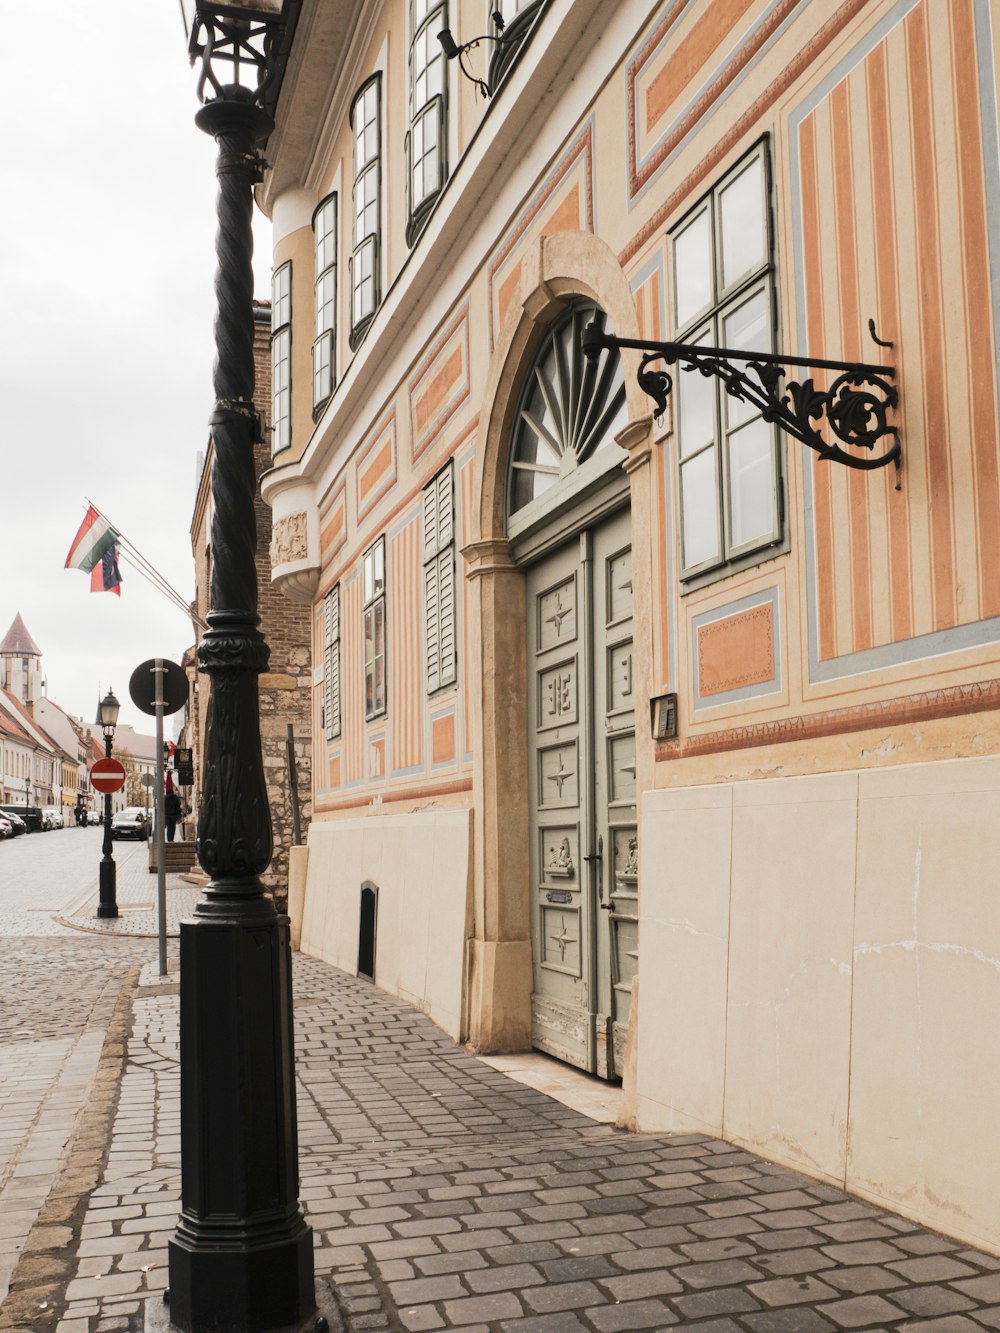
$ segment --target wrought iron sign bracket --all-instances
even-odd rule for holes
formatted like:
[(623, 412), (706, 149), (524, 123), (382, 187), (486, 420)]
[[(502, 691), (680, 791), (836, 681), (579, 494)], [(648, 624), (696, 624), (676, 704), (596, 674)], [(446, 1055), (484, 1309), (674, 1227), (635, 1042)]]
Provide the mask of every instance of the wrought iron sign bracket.
[(462, 74), (473, 83), (484, 98), (489, 98), (492, 91), (487, 81), (474, 74), (465, 64), (465, 56), (471, 50), (477, 49), (482, 41), (492, 41), (500, 49), (508, 38), (505, 32), (505, 22), (501, 10), (497, 6), (491, 15), (491, 20), (495, 28), (495, 32), (482, 35), (457, 45), (449, 27), (443, 28), (437, 35), (445, 56), (449, 61), (457, 58)]
[[(603, 349), (632, 349), (643, 353), (637, 374), (638, 385), (655, 401), (657, 419), (663, 416), (674, 383), (668, 370), (649, 368), (657, 361), (720, 379), (730, 395), (755, 407), (763, 417), (815, 451), (821, 457), (855, 469), (870, 470), (894, 464), (897, 474), (896, 489), (900, 490), (901, 447), (898, 429), (888, 422), (888, 413), (899, 405), (894, 365), (814, 359), (678, 342), (658, 342), (613, 337), (591, 324), (582, 332), (582, 352), (593, 361)], [(785, 379), (788, 367), (839, 372), (827, 389), (818, 388), (811, 377), (798, 381)], [(869, 332), (878, 346), (892, 346), (876, 336), (873, 320), (869, 320)], [(834, 440), (828, 440), (818, 427), (825, 421)], [(868, 450), (867, 456), (847, 452), (848, 448)]]

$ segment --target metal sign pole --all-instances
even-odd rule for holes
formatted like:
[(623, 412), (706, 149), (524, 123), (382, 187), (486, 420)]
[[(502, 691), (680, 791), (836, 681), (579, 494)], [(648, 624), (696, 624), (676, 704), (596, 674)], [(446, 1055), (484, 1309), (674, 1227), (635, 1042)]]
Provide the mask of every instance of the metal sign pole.
[(297, 769), (294, 746), (294, 735), (293, 726), (290, 722), (286, 728), (286, 746), (289, 780), (292, 823), (292, 843), (297, 846), (301, 844), (301, 836), (299, 802), (297, 786)]
[(161, 977), (167, 976), (165, 853), (164, 830), (165, 808), (163, 738), (164, 692), (164, 676), (166, 669), (162, 658), (155, 658), (153, 668), (155, 691), (154, 699), (156, 722), (156, 787), (154, 843), (157, 869), (157, 893), (159, 960), (159, 973)]

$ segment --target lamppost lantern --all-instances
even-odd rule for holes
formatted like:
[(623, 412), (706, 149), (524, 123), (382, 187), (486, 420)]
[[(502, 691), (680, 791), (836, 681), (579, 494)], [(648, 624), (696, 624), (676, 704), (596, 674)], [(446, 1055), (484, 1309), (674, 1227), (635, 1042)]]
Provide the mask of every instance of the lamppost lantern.
[(234, 0), (181, 0), (190, 61), (199, 68), (197, 90), (200, 101), (207, 104), (216, 101), (248, 101), (263, 106), (282, 69), (288, 18), (299, 9), (300, 0), (251, 0), (248, 4)]
[(117, 725), (120, 708), (120, 702), (110, 688), (104, 698), (100, 701), (97, 720), (101, 726), (105, 736), (113, 735)]

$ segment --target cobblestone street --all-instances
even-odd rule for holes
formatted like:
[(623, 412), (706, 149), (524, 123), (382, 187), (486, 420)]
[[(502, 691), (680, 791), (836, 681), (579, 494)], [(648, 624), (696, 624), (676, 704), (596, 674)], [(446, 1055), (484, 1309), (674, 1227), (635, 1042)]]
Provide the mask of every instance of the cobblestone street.
[[(539, 1082), (539, 1061), (484, 1061), (456, 1046), (424, 1016), (371, 986), (297, 954), (294, 968), (302, 1199), (315, 1234), (317, 1275), (332, 1287), (343, 1331), (464, 1329), (466, 1333), (609, 1333), (687, 1326), (715, 1333), (922, 1328), (937, 1333), (1000, 1328), (1000, 1261), (707, 1136), (627, 1135), (607, 1122), (609, 1099), (602, 1085), (552, 1066), (565, 1101), (594, 1105), (597, 1120), (503, 1072), (525, 1063)], [(2, 1027), (0, 1250), (4, 1286), (20, 1257), (0, 1325), (44, 1333), (138, 1333), (167, 1284), (167, 1244), (178, 1210), (180, 1157), (176, 974), (160, 977), (148, 931), (154, 889), (142, 845), (117, 850), (122, 918), (97, 926), (92, 913), (98, 839), (70, 843), (21, 840), (38, 859), (3, 862)], [(197, 889), (171, 878), (172, 916), (192, 906)], [(76, 894), (53, 891), (54, 875), (77, 865)]]

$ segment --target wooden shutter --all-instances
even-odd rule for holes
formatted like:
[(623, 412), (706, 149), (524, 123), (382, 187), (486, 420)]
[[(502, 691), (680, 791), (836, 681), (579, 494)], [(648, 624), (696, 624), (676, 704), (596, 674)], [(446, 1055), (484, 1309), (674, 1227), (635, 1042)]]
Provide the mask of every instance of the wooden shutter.
[(438, 565), (436, 559), (432, 559), (425, 567), (425, 663), (428, 693), (432, 693), (441, 686), (440, 671), (440, 627)]
[(450, 463), (423, 491), (424, 511), (423, 548), (424, 560), (425, 621), (425, 665), (428, 694), (456, 680), (456, 637), (453, 473)]
[(456, 678), (456, 626), (455, 603), (455, 565), (453, 548), (449, 546), (438, 558), (439, 638), (439, 684), (443, 686), (454, 682)]
[(338, 583), (324, 598), (324, 692), (325, 736), (328, 741), (340, 736), (340, 600)]

